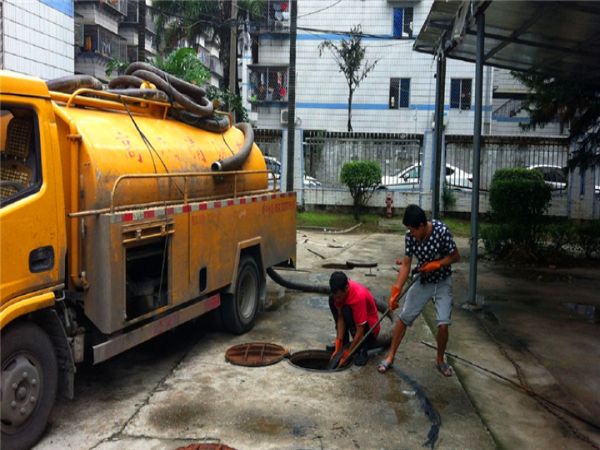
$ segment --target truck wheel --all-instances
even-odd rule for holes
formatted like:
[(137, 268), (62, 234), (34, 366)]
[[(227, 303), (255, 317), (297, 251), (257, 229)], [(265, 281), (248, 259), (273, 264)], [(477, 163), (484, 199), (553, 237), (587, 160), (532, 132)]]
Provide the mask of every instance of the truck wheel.
[(56, 397), (58, 374), (56, 354), (49, 337), (41, 328), (34, 324), (23, 322), (15, 325), (2, 335), (1, 361), (1, 447), (8, 449), (23, 449), (32, 447), (40, 438), (45, 428)]
[(242, 334), (250, 330), (254, 325), (255, 320), (259, 304), (260, 282), (259, 269), (254, 259), (249, 256), (243, 256), (240, 261), (234, 294), (223, 294), (221, 307), (223, 323), (226, 329), (231, 332), (237, 334)]

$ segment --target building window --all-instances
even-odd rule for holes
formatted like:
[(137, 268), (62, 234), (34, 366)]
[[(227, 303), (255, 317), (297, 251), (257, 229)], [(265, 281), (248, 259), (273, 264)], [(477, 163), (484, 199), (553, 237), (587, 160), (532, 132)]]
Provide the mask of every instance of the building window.
[(451, 79), (450, 106), (451, 109), (470, 110), (471, 108), (472, 79)]
[(390, 78), (389, 109), (408, 108), (410, 101), (410, 78)]
[(286, 67), (264, 67), (250, 66), (250, 96), (249, 100), (253, 103), (257, 103), (270, 101), (287, 102), (288, 76)]
[(397, 38), (412, 38), (413, 22), (413, 7), (407, 7), (405, 8), (394, 8), (393, 13), (393, 36)]

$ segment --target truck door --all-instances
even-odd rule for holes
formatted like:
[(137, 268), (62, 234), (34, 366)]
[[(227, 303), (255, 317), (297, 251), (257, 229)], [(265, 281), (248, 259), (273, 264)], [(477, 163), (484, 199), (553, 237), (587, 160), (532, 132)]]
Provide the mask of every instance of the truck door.
[[(62, 180), (59, 171), (55, 123), (49, 100), (5, 95), (0, 98), (0, 121), (1, 127), (0, 158), (0, 262), (1, 303), (4, 304), (14, 298), (52, 287), (62, 282), (64, 271), (62, 255), (64, 251), (64, 212), (61, 189), (57, 186)], [(63, 220), (63, 225), (59, 227), (59, 220)]]

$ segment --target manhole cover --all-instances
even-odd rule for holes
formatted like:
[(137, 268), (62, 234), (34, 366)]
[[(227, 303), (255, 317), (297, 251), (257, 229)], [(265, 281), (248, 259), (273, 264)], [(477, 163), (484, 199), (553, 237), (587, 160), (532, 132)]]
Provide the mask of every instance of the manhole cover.
[(225, 355), (225, 359), (232, 364), (255, 367), (271, 365), (280, 361), (289, 353), (281, 346), (276, 344), (259, 342), (236, 345), (228, 349)]
[(311, 371), (326, 372), (336, 372), (340, 370), (347, 369), (351, 365), (349, 361), (345, 365), (334, 370), (329, 370), (328, 367), (332, 353), (324, 350), (305, 350), (303, 351), (296, 352), (289, 356), (289, 361), (293, 366)]
[(208, 444), (204, 443), (202, 444), (192, 444), (184, 447), (180, 447), (175, 450), (235, 450), (235, 449), (226, 445), (222, 444)]

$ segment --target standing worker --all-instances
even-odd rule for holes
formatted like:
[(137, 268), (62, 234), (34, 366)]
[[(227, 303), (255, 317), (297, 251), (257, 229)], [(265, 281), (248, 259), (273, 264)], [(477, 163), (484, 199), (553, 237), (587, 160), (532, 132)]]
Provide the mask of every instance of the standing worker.
[(329, 304), (336, 326), (336, 335), (335, 346), (332, 357), (340, 352), (344, 345), (348, 344), (349, 340), (348, 332), (352, 335), (353, 339), (349, 346), (344, 352), (339, 363), (339, 367), (345, 365), (350, 354), (373, 326), (374, 329), (355, 352), (354, 362), (358, 367), (366, 364), (368, 360), (368, 349), (376, 346), (376, 340), (381, 326), (377, 324), (379, 317), (375, 301), (369, 290), (359, 283), (348, 279), (344, 272), (333, 272), (329, 280), (330, 290)]
[(409, 275), (413, 254), (417, 257), (420, 282), (412, 284), (409, 290), (398, 320), (394, 328), (389, 352), (376, 369), (381, 373), (385, 373), (392, 365), (395, 355), (408, 327), (419, 316), (429, 299), (433, 299), (436, 309), (438, 330), (437, 335), (437, 348), (436, 367), (445, 377), (452, 376), (452, 368), (443, 360), (448, 339), (448, 328), (451, 322), (452, 300), (452, 288), (451, 265), (461, 258), (448, 226), (437, 220), (428, 221), (423, 210), (416, 205), (409, 205), (405, 210), (403, 221), (408, 230), (405, 237), (405, 255), (402, 261), (397, 280), (392, 287), (392, 294), (389, 300), (389, 307), (393, 310), (398, 308), (398, 297)]

